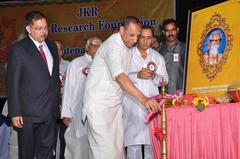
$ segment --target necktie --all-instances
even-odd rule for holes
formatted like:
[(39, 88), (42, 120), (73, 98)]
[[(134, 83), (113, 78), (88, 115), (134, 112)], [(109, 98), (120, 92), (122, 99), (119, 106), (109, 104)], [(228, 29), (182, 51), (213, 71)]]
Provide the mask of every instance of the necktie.
[(48, 66), (47, 60), (45, 54), (43, 50), (43, 45), (40, 45), (39, 48), (40, 53), (42, 57), (42, 58), (47, 66)]

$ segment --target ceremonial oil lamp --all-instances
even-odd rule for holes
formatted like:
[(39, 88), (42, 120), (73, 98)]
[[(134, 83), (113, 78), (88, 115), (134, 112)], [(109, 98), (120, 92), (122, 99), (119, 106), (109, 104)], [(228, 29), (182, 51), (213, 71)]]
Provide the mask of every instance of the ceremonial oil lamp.
[[(161, 121), (161, 127), (163, 135), (164, 136), (162, 140), (161, 155), (162, 159), (167, 159), (167, 120), (166, 109), (166, 105), (164, 102), (162, 106)], [(162, 98), (164, 99), (166, 98), (165, 93), (165, 82), (163, 79), (161, 82), (162, 87), (161, 90)]]

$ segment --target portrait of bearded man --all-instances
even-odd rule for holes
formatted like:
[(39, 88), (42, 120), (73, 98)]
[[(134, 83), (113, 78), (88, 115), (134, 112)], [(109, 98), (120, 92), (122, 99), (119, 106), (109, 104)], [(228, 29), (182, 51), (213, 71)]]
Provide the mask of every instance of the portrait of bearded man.
[(222, 59), (224, 52), (226, 45), (225, 47), (226, 42), (224, 34), (219, 28), (212, 30), (209, 34), (205, 40), (205, 45), (204, 50), (206, 51), (203, 51), (204, 55), (204, 59), (207, 64), (212, 65), (218, 63)]

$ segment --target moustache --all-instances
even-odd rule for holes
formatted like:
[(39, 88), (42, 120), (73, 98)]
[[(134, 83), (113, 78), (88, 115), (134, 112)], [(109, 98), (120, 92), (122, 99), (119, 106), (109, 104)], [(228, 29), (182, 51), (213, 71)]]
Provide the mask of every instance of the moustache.
[(168, 35), (168, 37), (174, 37), (174, 35)]

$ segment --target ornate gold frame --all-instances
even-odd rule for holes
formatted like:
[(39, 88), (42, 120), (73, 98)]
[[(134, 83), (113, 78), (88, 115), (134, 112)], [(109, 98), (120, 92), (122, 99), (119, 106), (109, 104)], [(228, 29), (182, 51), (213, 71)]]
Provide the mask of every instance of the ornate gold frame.
[[(228, 25), (225, 20), (220, 14), (216, 13), (214, 13), (214, 15), (210, 18), (210, 22), (206, 24), (204, 31), (202, 33), (201, 40), (198, 45), (197, 47), (197, 51), (200, 58), (199, 61), (200, 65), (202, 68), (203, 73), (205, 73), (208, 79), (209, 80), (211, 81), (216, 77), (217, 73), (221, 71), (223, 66), (226, 62), (228, 57), (228, 53), (229, 51), (232, 47), (232, 43), (233, 39), (231, 35), (229, 34), (230, 30)], [(221, 60), (214, 64), (209, 64), (205, 61), (202, 50), (202, 47), (204, 43), (204, 41), (209, 32), (215, 28), (219, 28), (223, 30), (226, 36), (226, 46), (222, 57)]]

